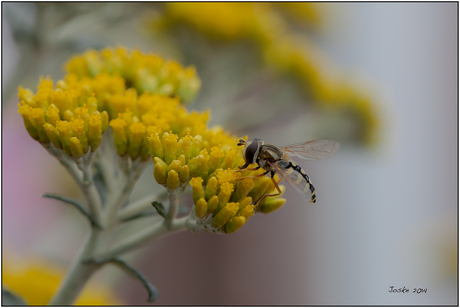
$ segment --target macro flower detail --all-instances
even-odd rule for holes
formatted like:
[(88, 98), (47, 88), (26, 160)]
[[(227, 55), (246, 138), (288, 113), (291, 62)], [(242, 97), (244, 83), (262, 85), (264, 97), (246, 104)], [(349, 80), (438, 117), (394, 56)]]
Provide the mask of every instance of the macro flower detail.
[[(193, 199), (195, 206), (195, 224), (194, 229), (198, 229), (210, 231), (214, 233), (232, 233), (240, 229), (255, 212), (269, 213), (278, 209), (287, 201), (283, 198), (279, 196), (266, 198), (259, 204), (257, 204), (260, 199), (267, 194), (276, 192), (275, 188), (271, 180), (267, 177), (263, 177), (252, 179), (240, 179), (244, 177), (257, 175), (261, 173), (260, 171), (248, 171), (236, 174), (237, 168), (224, 170), (220, 168), (208, 176), (206, 183), (201, 177), (196, 177), (189, 180), (193, 190)], [(285, 186), (281, 185), (282, 192), (284, 192)]]
[(51, 143), (54, 147), (65, 152), (70, 157), (80, 158), (90, 150), (94, 152), (99, 146), (102, 133), (107, 129), (108, 119), (107, 111), (97, 112), (97, 100), (93, 97), (83, 98), (79, 92), (72, 90), (63, 90), (58, 87), (54, 88), (52, 80), (42, 78), (38, 88), (38, 92), (34, 95), (30, 90), (26, 90), (20, 87), (19, 92), (19, 96), (21, 100), (18, 111), (23, 117), (24, 124), (30, 136), (41, 143), (45, 147), (49, 148)]
[[(19, 87), (18, 95), (21, 103), (17, 105), (27, 132), (64, 166), (83, 192), (85, 202), (47, 193), (42, 196), (73, 205), (90, 223), (89, 239), (50, 303), (55, 305), (73, 303), (80, 290), (75, 285), (82, 286), (93, 273), (107, 263), (113, 263), (138, 279), (148, 291), (150, 302), (159, 294), (145, 277), (121, 259), (120, 255), (164, 234), (189, 229), (193, 231), (201, 230), (224, 234), (234, 233), (242, 227), (255, 212), (269, 213), (281, 207), (287, 201), (279, 196), (259, 200), (275, 189), (272, 181), (267, 177), (250, 178), (261, 173), (248, 171), (236, 172), (244, 162), (241, 151), (237, 146), (238, 138), (219, 126), (208, 127), (210, 111), (199, 112), (187, 110), (184, 104), (195, 96), (200, 86), (200, 82), (193, 67), (184, 68), (175, 61), (166, 61), (158, 56), (120, 48), (91, 51), (75, 56), (67, 64), (67, 75), (55, 83), (49, 77), (41, 78), (36, 92)], [(153, 178), (161, 187), (152, 194), (133, 202), (128, 199), (143, 170), (153, 162)], [(146, 216), (153, 216), (152, 225), (111, 243), (112, 233), (129, 222), (133, 223)], [(192, 189), (193, 206), (180, 205), (180, 199), (188, 187)], [(185, 208), (189, 215), (177, 217)], [(169, 202), (166, 206), (162, 203), (166, 198)]]
[(99, 52), (94, 50), (89, 50), (81, 55), (75, 56), (66, 64), (66, 71), (79, 77), (94, 77), (104, 73), (111, 75), (117, 75), (123, 79), (126, 83), (127, 88), (133, 87), (139, 93), (147, 92), (170, 96), (179, 95), (185, 103), (193, 100), (201, 86), (201, 80), (197, 77), (195, 68), (191, 66), (184, 69), (177, 61), (167, 61), (157, 55), (151, 54), (144, 54), (137, 50), (130, 51), (121, 47), (113, 49), (108, 48)]

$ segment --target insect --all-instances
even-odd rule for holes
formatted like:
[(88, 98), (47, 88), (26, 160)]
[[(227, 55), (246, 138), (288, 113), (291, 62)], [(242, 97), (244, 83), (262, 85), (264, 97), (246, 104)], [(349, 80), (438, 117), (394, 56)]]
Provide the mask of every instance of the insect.
[[(256, 205), (260, 204), (265, 198), (281, 195), (281, 191), (278, 185), (281, 179), (285, 179), (288, 183), (304, 196), (312, 203), (316, 203), (316, 198), (315, 189), (308, 176), (301, 167), (289, 158), (290, 155), (309, 160), (317, 160), (327, 158), (333, 155), (339, 149), (340, 145), (338, 142), (331, 140), (317, 140), (288, 145), (290, 146), (279, 147), (269, 144), (265, 144), (263, 140), (256, 138), (247, 142), (242, 139), (239, 140), (238, 146), (245, 146), (242, 152), (245, 163), (243, 166), (239, 166), (239, 171), (243, 171), (247, 170), (254, 171), (261, 168), (267, 171), (261, 174), (244, 178), (254, 178), (263, 176), (269, 173), (278, 193), (272, 194), (267, 194), (260, 199)], [(252, 164), (257, 164), (258, 167), (251, 169), (246, 168)], [(282, 178), (278, 181), (275, 181), (274, 177), (276, 173)]]

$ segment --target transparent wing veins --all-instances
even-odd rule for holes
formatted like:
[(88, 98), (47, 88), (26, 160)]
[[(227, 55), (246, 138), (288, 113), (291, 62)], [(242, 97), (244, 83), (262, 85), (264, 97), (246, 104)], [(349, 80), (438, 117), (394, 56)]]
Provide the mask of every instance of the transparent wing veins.
[(277, 171), (278, 175), (285, 179), (288, 184), (292, 186), (295, 190), (307, 199), (307, 201), (311, 201), (311, 193), (309, 189), (307, 193), (303, 191), (307, 184), (309, 188), (309, 183), (302, 177), (301, 183), (297, 184), (296, 181), (298, 178), (298, 176), (302, 176), (297, 172), (295, 171), (289, 175), (286, 171), (286, 169), (280, 166), (276, 163), (272, 163), (271, 166)]
[(317, 140), (300, 143), (290, 145), (282, 147), (278, 147), (289, 155), (293, 155), (303, 159), (312, 160), (316, 160), (323, 159), (327, 158), (331, 156), (339, 149), (340, 145), (337, 141), (323, 139)]

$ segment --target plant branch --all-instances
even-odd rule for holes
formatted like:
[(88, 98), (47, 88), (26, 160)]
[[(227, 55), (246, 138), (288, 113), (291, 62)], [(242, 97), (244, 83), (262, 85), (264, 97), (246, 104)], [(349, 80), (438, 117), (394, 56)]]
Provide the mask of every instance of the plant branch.
[(161, 202), (162, 200), (166, 198), (166, 193), (163, 193), (159, 195), (158, 193), (153, 193), (149, 195), (129, 204), (126, 206), (120, 209), (118, 213), (118, 219), (121, 220), (126, 220), (126, 219), (151, 208), (152, 206), (151, 202), (155, 200), (156, 201)]
[(95, 258), (97, 259), (104, 259), (114, 257), (127, 252), (140, 246), (154, 239), (156, 239), (164, 235), (173, 233), (181, 231), (187, 229), (186, 223), (189, 217), (185, 215), (184, 217), (176, 219), (172, 221), (169, 227), (166, 223), (166, 220), (159, 221), (156, 223), (146, 228), (145, 229), (123, 239), (105, 252)]
[(100, 225), (91, 215), (78, 201), (68, 198), (64, 197), (54, 194), (46, 193), (48, 194), (43, 194), (42, 197), (54, 199), (73, 205), (85, 216), (87, 217), (92, 225), (100, 229), (102, 229)]
[(147, 290), (149, 294), (148, 301), (152, 302), (155, 301), (158, 296), (158, 291), (148, 280), (148, 279), (137, 270), (132, 267), (120, 258), (117, 258), (113, 257), (115, 258), (110, 258), (97, 261), (93, 263), (100, 264), (112, 263), (118, 266), (127, 273), (127, 274), (136, 278), (142, 283)]
[(61, 283), (58, 290), (50, 301), (48, 305), (71, 305), (75, 300), (86, 283), (95, 271), (99, 269), (101, 265), (93, 263), (86, 263), (83, 261), (91, 257), (99, 244), (101, 232), (93, 228), (92, 228), (91, 232), (77, 257), (74, 260), (65, 278)]

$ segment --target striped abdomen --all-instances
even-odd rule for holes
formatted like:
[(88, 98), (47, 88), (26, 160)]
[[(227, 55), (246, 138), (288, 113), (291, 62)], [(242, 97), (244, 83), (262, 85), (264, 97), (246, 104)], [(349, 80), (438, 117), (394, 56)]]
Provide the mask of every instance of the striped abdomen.
[(285, 174), (280, 174), (285, 177), (287, 182), (291, 184), (297, 190), (303, 194), (304, 194), (309, 198), (311, 203), (316, 203), (316, 198), (315, 189), (308, 176), (301, 167), (292, 161), (290, 161), (284, 166), (283, 166)]

